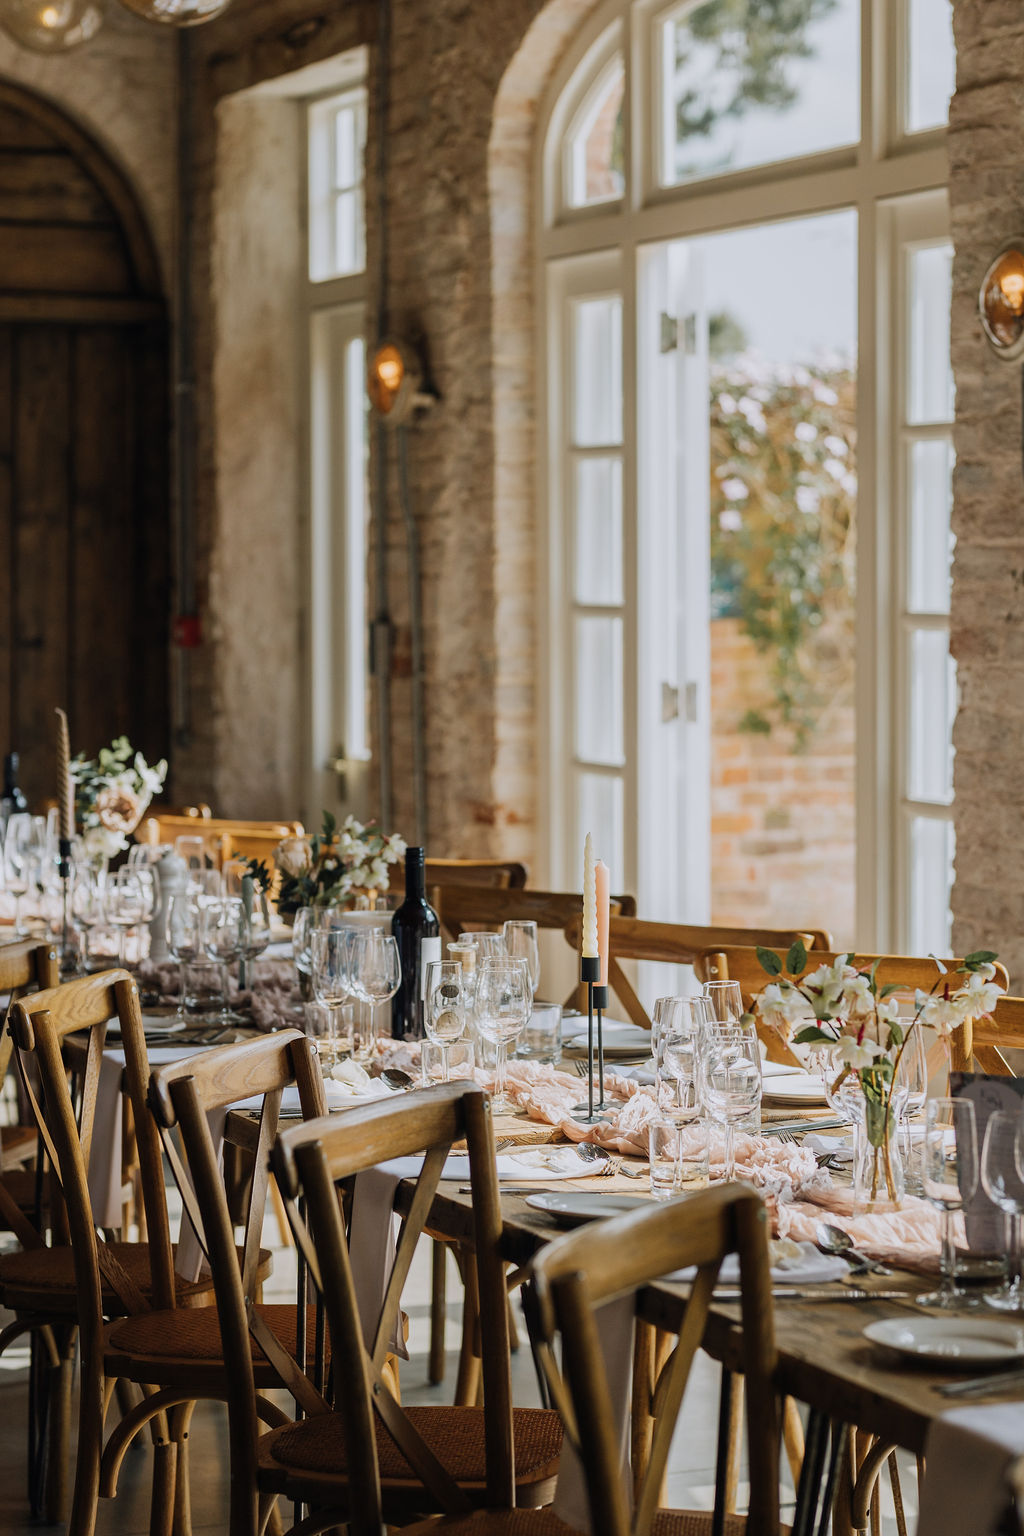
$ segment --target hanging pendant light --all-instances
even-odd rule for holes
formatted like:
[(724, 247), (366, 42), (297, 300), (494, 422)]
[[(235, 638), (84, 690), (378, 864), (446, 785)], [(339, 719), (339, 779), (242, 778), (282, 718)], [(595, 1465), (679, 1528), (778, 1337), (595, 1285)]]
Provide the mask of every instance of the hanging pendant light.
[(197, 26), (213, 19), (226, 9), (231, 0), (120, 0), (124, 7), (141, 19), (166, 26), (181, 27)]
[(70, 50), (88, 41), (96, 35), (103, 23), (103, 12), (97, 0), (3, 0), (0, 10), (0, 27), (21, 46), (41, 54), (51, 54)]

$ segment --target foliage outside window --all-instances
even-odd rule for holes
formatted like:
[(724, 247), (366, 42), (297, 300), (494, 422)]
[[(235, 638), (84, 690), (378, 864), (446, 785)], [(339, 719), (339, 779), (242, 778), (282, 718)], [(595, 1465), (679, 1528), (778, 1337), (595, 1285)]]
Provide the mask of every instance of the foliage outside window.
[(711, 380), (711, 545), (713, 618), (737, 616), (760, 653), (770, 656), (772, 691), (761, 707), (748, 710), (739, 724), (747, 731), (768, 733), (780, 724), (793, 730), (796, 747), (805, 750), (816, 727), (824, 721), (823, 708), (852, 702), (855, 607), (856, 402), (854, 374), (848, 366), (770, 367), (748, 353), (713, 369)]

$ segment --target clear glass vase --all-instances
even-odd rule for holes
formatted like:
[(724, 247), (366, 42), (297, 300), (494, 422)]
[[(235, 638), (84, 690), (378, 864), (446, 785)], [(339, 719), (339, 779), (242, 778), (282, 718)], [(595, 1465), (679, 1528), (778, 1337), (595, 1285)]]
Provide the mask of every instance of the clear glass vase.
[(872, 1115), (862, 1112), (854, 1122), (853, 1204), (856, 1214), (884, 1213), (899, 1210), (904, 1202), (906, 1190), (904, 1166), (897, 1129), (898, 1118), (895, 1106), (891, 1104), (888, 1115), (874, 1107)]

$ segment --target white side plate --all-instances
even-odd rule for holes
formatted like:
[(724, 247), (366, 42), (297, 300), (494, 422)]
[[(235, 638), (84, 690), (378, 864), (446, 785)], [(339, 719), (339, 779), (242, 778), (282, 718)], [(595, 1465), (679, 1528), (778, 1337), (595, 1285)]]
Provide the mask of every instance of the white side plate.
[(1024, 1325), (1001, 1319), (937, 1317), (923, 1318), (890, 1318), (867, 1325), (862, 1332), (869, 1340), (911, 1358), (937, 1361), (947, 1364), (996, 1365), (1024, 1357)]

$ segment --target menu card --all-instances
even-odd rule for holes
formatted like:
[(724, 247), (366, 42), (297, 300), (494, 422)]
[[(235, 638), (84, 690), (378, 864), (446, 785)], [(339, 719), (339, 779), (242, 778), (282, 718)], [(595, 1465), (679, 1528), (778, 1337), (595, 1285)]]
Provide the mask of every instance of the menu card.
[(1019, 1111), (1024, 1097), (1024, 1078), (1005, 1075), (997, 1076), (973, 1073), (952, 1072), (950, 1076), (950, 1097), (967, 1097), (975, 1106), (979, 1176), (976, 1194), (964, 1207), (967, 1249), (973, 1254), (981, 1256), (1002, 1256), (1006, 1250), (1006, 1216), (985, 1192), (981, 1179), (981, 1159), (986, 1127), (991, 1115), (1000, 1110)]

